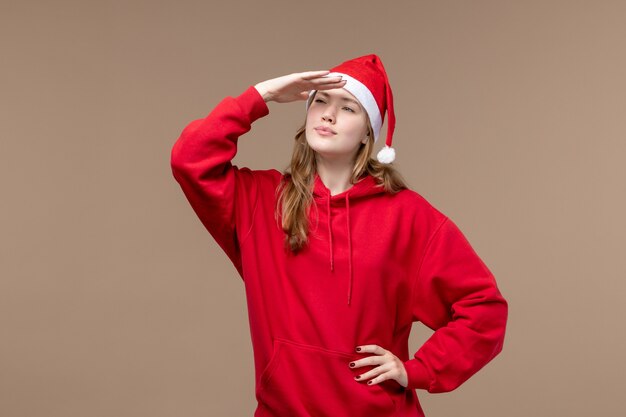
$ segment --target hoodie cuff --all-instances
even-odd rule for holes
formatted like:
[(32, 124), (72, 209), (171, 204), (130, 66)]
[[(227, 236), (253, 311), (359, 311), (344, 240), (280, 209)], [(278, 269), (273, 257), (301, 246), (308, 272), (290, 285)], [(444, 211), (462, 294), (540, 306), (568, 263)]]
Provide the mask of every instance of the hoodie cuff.
[(235, 99), (244, 112), (244, 113), (249, 115), (250, 123), (251, 123), (260, 118), (269, 114), (269, 109), (265, 101), (256, 88), (251, 84), (245, 91), (235, 98)]
[(428, 390), (430, 386), (430, 377), (426, 368), (421, 361), (415, 359), (411, 359), (404, 362), (405, 369), (407, 373), (408, 379), (408, 384), (407, 389), (421, 389)]

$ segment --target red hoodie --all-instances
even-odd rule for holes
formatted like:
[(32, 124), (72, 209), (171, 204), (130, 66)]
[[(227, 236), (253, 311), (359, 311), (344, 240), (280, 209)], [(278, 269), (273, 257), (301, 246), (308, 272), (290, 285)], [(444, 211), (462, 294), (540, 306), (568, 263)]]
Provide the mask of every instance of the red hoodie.
[[(252, 122), (269, 114), (269, 108), (254, 86), (249, 86), (240, 96), (224, 98), (206, 117), (187, 124), (171, 151), (172, 173), (200, 220), (233, 263), (244, 283), (254, 356), (257, 406), (254, 417), (299, 417), (424, 416), (415, 388), (434, 393), (454, 390), (496, 356), (503, 347), (508, 308), (492, 274), (454, 222), (410, 188), (390, 195), (369, 174), (344, 192), (333, 196), (316, 173), (314, 180), (308, 245), (296, 256), (286, 249), (280, 221), (275, 218), (276, 191), (283, 174), (274, 169), (256, 170), (232, 165), (239, 137), (250, 130)], [(355, 352), (356, 346), (376, 344), (402, 359), (408, 376), (408, 388), (391, 379), (372, 385), (353, 379), (378, 365), (349, 368), (349, 362), (376, 354)], [(418, 320), (435, 332), (411, 358), (408, 343), (411, 326)]]

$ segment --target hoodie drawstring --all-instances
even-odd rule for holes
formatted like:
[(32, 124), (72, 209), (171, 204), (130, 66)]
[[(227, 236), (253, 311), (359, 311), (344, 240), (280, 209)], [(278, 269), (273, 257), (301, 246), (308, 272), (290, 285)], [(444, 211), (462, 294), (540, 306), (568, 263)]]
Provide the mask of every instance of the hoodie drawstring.
[(350, 218), (349, 213), (350, 215), (349, 198), (347, 193), (345, 197), (346, 199), (346, 214), (348, 234), (349, 256), (349, 278), (348, 301), (347, 305), (350, 305), (352, 290), (353, 277), (352, 268), (352, 252), (351, 239), (350, 222)]
[(332, 239), (331, 220), (330, 199), (330, 195), (327, 201), (327, 209), (328, 225), (329, 241), (330, 263), (330, 270), (334, 272), (334, 267), (333, 246)]
[[(342, 196), (345, 200), (345, 206), (348, 247), (348, 283), (347, 305), (351, 304), (354, 283), (353, 270), (353, 251), (350, 212), (350, 200), (357, 201), (360, 199), (382, 194), (386, 192), (383, 186), (377, 183), (374, 177), (370, 175), (366, 175), (358, 181)], [(329, 260), (331, 272), (334, 272), (334, 243), (332, 225), (332, 221), (331, 200), (338, 204), (339, 197), (334, 199), (330, 191), (325, 185), (317, 173), (314, 175), (314, 183), (312, 192), (315, 197), (315, 204), (320, 203), (318, 207), (323, 210), (320, 200), (325, 200), (326, 210), (327, 210), (328, 230)]]
[[(349, 194), (346, 193), (345, 197), (346, 205), (346, 216), (348, 236), (348, 245), (349, 253), (348, 257), (349, 267), (349, 276), (348, 299), (347, 304), (350, 305), (351, 301), (353, 279), (352, 264), (352, 248), (351, 241), (350, 218)], [(329, 244), (330, 270), (334, 272), (334, 257), (333, 244), (331, 223), (332, 223), (330, 203), (330, 194), (327, 200), (327, 212), (328, 224)]]

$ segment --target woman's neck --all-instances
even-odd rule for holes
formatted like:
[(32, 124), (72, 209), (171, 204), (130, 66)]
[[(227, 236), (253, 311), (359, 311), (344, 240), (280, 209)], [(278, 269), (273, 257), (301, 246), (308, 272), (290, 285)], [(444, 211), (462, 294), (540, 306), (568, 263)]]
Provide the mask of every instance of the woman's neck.
[(339, 194), (347, 190), (353, 186), (350, 182), (353, 167), (351, 165), (326, 163), (318, 161), (317, 166), (317, 172), (324, 185), (331, 191), (331, 196)]

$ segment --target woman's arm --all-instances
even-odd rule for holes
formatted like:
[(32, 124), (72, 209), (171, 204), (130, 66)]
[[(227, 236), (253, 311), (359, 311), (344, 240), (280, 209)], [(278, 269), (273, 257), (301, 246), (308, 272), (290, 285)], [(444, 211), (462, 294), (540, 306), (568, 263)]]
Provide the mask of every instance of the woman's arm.
[[(250, 86), (237, 97), (226, 97), (203, 119), (194, 120), (185, 127), (171, 150), (171, 166), (173, 174), (193, 209), (203, 224), (231, 260), (243, 278), (236, 224), (239, 217), (241, 227), (251, 227), (251, 213), (256, 200), (253, 173), (249, 168), (233, 166), (231, 161), (236, 154), (238, 138), (251, 129), (251, 124), (256, 120), (269, 114), (269, 109), (256, 87)], [(241, 211), (240, 216), (235, 213), (236, 208)]]
[(434, 233), (429, 243), (413, 287), (412, 298), (413, 321), (420, 321), (435, 331), (411, 359), (404, 363), (408, 378), (408, 389), (420, 388), (432, 393), (452, 391), (463, 383), (490, 361), (502, 350), (508, 313), (508, 304), (498, 289), (494, 276), (476, 253), (466, 238), (452, 220), (446, 217)]

